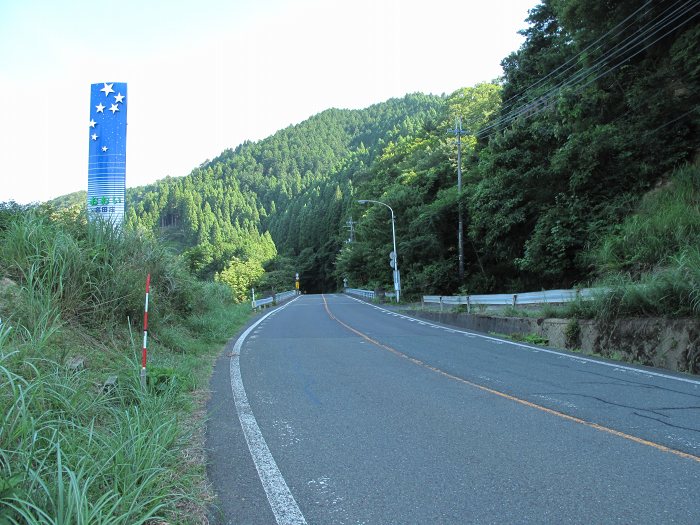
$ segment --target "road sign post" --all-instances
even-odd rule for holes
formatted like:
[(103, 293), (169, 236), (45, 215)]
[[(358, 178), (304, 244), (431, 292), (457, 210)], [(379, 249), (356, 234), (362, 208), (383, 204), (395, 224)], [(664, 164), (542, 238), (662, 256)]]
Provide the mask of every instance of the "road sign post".
[(389, 255), (390, 259), (389, 262), (390, 266), (393, 270), (392, 274), (393, 276), (393, 281), (394, 289), (397, 299), (398, 303), (398, 298), (400, 291), (400, 278), (396, 260), (397, 256), (396, 252), (392, 251)]

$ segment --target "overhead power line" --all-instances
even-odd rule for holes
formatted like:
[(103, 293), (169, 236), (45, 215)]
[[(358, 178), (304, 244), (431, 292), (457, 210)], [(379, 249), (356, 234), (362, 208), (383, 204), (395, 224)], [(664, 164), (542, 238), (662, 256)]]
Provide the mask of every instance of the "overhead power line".
[(551, 77), (557, 78), (576, 66), (577, 60), (581, 57), (594, 46), (596, 46), (595, 50), (600, 49), (601, 45), (597, 45), (611, 35), (616, 36), (623, 32), (627, 27), (623, 28), (618, 31), (620, 27), (633, 18), (643, 10), (648, 8), (648, 4), (644, 4), (623, 20), (571, 58), (553, 70), (530, 86), (523, 92), (512, 96), (508, 99), (502, 102), (505, 107), (512, 101), (514, 105), (536, 87)]
[[(572, 76), (566, 78), (547, 91), (544, 96), (555, 91), (563, 85), (571, 84), (579, 78), (586, 76), (591, 72), (603, 67), (609, 59), (619, 55), (629, 47), (644, 39), (659, 28), (660, 24), (669, 23), (668, 17), (676, 14), (676, 18), (683, 15), (688, 10), (693, 8), (692, 4), (697, 3), (697, 0), (685, 0), (684, 4), (679, 6), (681, 1), (676, 2), (622, 41), (618, 45), (602, 55), (590, 66), (581, 70)], [(531, 94), (535, 90), (531, 89), (543, 79), (539, 79), (541, 80), (532, 85), (521, 98), (528, 94)], [(583, 55), (585, 49), (570, 60), (571, 61), (575, 60)], [(656, 21), (661, 17), (662, 21)], [(619, 30), (616, 34), (622, 33)], [(597, 50), (602, 46), (597, 46)]]
[[(684, 2), (677, 2), (660, 13), (609, 51), (597, 59), (594, 63), (555, 85), (539, 97), (529, 103), (507, 112), (488, 125), (480, 129), (475, 135), (480, 138), (485, 138), (499, 131), (522, 116), (532, 116), (551, 106), (556, 97), (566, 88), (571, 88), (578, 91), (615, 70), (629, 60), (644, 51), (669, 34), (700, 15), (700, 10), (688, 16), (700, 3), (696, 0), (689, 0)], [(532, 93), (533, 88), (545, 79), (539, 80), (520, 96), (521, 99)], [(664, 33), (650, 41), (656, 34), (668, 28)], [(575, 60), (580, 54), (569, 60)]]
[[(626, 61), (647, 49), (657, 41), (698, 15), (697, 13), (673, 27), (663, 35), (632, 54), (623, 56), (620, 62), (611, 67), (604, 69), (602, 73), (590, 79), (590, 74), (600, 70), (607, 65), (610, 58), (619, 57), (627, 48), (643, 41), (660, 30), (666, 27), (695, 7), (688, 4), (697, 4), (697, 0), (691, 0), (676, 8), (672, 6), (658, 15), (651, 21), (627, 38), (618, 46), (602, 56), (592, 65), (580, 71), (571, 77), (553, 87), (534, 101), (509, 112), (503, 115), (487, 126), (480, 129), (477, 136), (484, 137), (493, 134), (485, 132), (501, 129), (523, 115), (531, 116), (540, 112), (549, 106), (555, 97), (565, 88), (582, 88), (614, 70)], [(659, 21), (655, 21), (660, 17), (664, 17)]]

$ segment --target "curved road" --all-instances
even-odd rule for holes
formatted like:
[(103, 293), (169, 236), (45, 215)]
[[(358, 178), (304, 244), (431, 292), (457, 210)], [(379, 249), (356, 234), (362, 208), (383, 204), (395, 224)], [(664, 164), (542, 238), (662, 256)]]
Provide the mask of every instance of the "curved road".
[(208, 426), (209, 474), (220, 499), (210, 517), (212, 523), (406, 524), (413, 523), (700, 523), (700, 379), (642, 367), (632, 367), (515, 343), (418, 320), (342, 295), (302, 296), (258, 319), (218, 361), (213, 377)]

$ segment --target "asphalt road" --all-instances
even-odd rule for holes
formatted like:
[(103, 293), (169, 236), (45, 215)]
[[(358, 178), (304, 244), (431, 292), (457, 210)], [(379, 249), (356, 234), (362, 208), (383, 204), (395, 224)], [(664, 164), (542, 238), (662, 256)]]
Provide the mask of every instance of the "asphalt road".
[(518, 344), (413, 319), (342, 295), (303, 296), (272, 312), (229, 347), (218, 361), (213, 378), (208, 430), (209, 474), (220, 499), (211, 515), (212, 523), (420, 524), (465, 523), (700, 523), (700, 380), (655, 369), (634, 367)]

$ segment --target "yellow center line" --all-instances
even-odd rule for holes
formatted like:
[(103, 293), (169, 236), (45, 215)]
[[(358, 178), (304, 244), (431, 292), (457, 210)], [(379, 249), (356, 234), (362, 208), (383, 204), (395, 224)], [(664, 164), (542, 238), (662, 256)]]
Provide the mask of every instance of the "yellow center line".
[(554, 416), (623, 438), (633, 442), (654, 448), (658, 450), (700, 463), (700, 457), (678, 450), (592, 422), (555, 410), (548, 408), (538, 404), (470, 381), (454, 375), (401, 352), (372, 338), (335, 317), (330, 310), (326, 298), (322, 295), (325, 309), (329, 317), (350, 331), (369, 342), (417, 365), (455, 381), (501, 397), (528, 407), (533, 408)]

